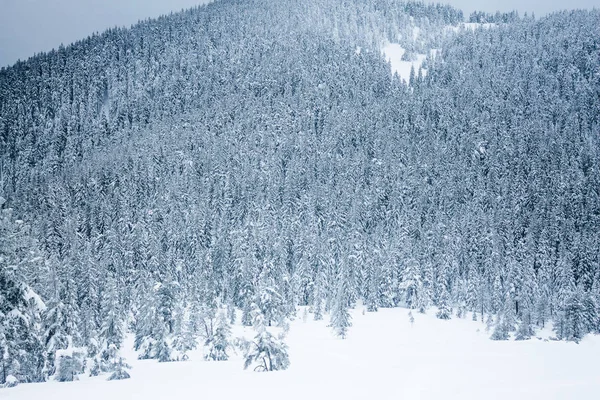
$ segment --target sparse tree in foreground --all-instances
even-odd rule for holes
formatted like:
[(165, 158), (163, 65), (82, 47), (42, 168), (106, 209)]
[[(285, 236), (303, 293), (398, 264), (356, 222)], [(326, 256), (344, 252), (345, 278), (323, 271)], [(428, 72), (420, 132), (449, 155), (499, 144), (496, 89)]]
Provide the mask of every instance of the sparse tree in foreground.
[(283, 340), (283, 335), (276, 337), (269, 332), (266, 327), (262, 315), (258, 314), (255, 318), (254, 326), (256, 331), (256, 334), (253, 341), (249, 341), (243, 342), (242, 346), (244, 350), (244, 370), (255, 364), (254, 370), (258, 372), (274, 371), (279, 370), (284, 370), (288, 368), (290, 364), (289, 357), (287, 351), (287, 346)]

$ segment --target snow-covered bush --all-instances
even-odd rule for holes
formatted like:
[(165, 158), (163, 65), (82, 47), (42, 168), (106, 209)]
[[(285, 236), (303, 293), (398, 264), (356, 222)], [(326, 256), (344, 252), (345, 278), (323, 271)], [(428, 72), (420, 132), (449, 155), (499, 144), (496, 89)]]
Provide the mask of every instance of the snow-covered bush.
[(69, 348), (62, 350), (57, 350), (55, 354), (55, 368), (56, 366), (55, 381), (64, 382), (78, 380), (77, 376), (83, 372), (85, 349), (75, 348)]
[(204, 356), (205, 360), (220, 361), (224, 361), (229, 358), (228, 351), (231, 346), (230, 341), (231, 330), (225, 315), (226, 314), (220, 313), (218, 318), (216, 327), (214, 331), (206, 337), (204, 345)]
[(289, 367), (290, 363), (286, 345), (283, 340), (284, 336), (283, 334), (276, 337), (267, 330), (262, 315), (258, 315), (255, 319), (255, 328), (257, 333), (253, 341), (242, 341), (241, 346), (244, 351), (244, 370), (255, 364), (254, 371), (261, 372), (281, 370), (285, 370)]
[(126, 368), (130, 368), (124, 361), (122, 357), (120, 357), (117, 363), (114, 364), (114, 370), (108, 379), (109, 381), (114, 380), (121, 380), (128, 379), (130, 378), (130, 374), (126, 371)]
[(119, 349), (113, 344), (109, 345), (107, 352), (108, 356), (107, 370), (112, 373), (107, 380), (121, 380), (130, 378), (129, 373), (125, 370), (132, 368), (127, 364), (125, 363), (124, 358), (119, 355)]
[(18, 385), (19, 383), (18, 379), (14, 376), (12, 375), (8, 375), (6, 378), (5, 385), (4, 383), (3, 387), (8, 388), (14, 387)]

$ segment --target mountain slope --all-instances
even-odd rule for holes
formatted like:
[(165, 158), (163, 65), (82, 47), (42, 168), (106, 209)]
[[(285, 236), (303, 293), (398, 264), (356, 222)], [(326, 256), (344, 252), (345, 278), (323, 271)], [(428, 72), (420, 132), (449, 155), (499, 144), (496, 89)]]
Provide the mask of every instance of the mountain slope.
[[(512, 17), (490, 29), (448, 29), (462, 20), (462, 13), (449, 7), (387, 1), (222, 1), (137, 25), (129, 30), (112, 30), (52, 53), (40, 55), (0, 72), (0, 188), (3, 240), (0, 244), (2, 289), (0, 346), (4, 355), (2, 384), (10, 374), (22, 382), (46, 380), (56, 373), (56, 351), (84, 347), (90, 363), (106, 361), (112, 345), (120, 349), (127, 329), (136, 333), (136, 346), (146, 358), (170, 358), (189, 350), (187, 338), (205, 335), (199, 324), (223, 309), (233, 321), (237, 310), (241, 310), (240, 324), (251, 325), (258, 315), (270, 325), (282, 325), (302, 306), (310, 306), (316, 320), (329, 313), (335, 324), (344, 324), (346, 310), (363, 301), (369, 312), (400, 306), (422, 311), (436, 305), (440, 318), (469, 317), (490, 323), (493, 339), (529, 339), (553, 321), (557, 338), (575, 341), (599, 330), (600, 259), (597, 229), (600, 223), (600, 118), (600, 28), (598, 11), (559, 13), (540, 20)], [(428, 74), (418, 73), (406, 84), (394, 77), (380, 50), (388, 42), (418, 55), (442, 48), (424, 61)], [(30, 301), (34, 291), (47, 305)]]

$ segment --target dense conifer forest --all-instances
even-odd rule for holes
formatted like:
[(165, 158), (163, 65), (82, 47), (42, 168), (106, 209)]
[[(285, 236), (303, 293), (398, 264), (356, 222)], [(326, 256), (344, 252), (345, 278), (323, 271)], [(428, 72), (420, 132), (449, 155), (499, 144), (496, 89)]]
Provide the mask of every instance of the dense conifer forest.
[[(172, 362), (200, 343), (208, 347), (207, 358), (225, 360), (233, 343), (229, 324), (256, 325), (256, 343), (242, 343), (251, 362), (265, 345), (279, 354), (265, 370), (288, 367), (285, 344), (264, 328), (296, 318), (297, 306), (310, 306), (310, 319), (330, 319), (335, 333), (343, 338), (352, 328), (348, 310), (362, 303), (370, 313), (382, 308), (405, 307), (444, 318), (471, 318), (491, 325), (491, 340), (528, 339), (540, 328), (552, 323), (557, 339), (575, 341), (600, 330), (600, 11), (559, 12), (545, 17), (476, 13), (469, 17), (449, 6), (387, 0), (220, 0), (205, 6), (142, 22), (129, 29), (113, 29), (0, 70), (0, 383), (69, 380), (76, 371), (124, 373), (118, 353), (127, 332), (132, 332), (142, 357)], [(407, 49), (406, 56), (428, 54), (423, 66), (404, 81), (395, 75), (379, 49), (391, 41)], [(464, 20), (494, 25), (478, 29), (458, 28)]]

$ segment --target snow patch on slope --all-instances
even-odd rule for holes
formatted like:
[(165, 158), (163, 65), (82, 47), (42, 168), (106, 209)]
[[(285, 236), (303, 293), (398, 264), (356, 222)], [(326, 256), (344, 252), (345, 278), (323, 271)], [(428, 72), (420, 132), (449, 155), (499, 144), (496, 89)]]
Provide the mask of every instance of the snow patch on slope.
[[(413, 67), (416, 75), (419, 69), (423, 64), (427, 57), (427, 54), (416, 54), (413, 61), (404, 61), (402, 59), (406, 52), (406, 49), (402, 48), (399, 44), (393, 43), (386, 43), (381, 50), (387, 62), (391, 64), (392, 73), (397, 73), (401, 80), (409, 81), (411, 69)], [(423, 76), (426, 76), (426, 69), (422, 69)]]
[(416, 41), (420, 34), (421, 30), (421, 28), (417, 26), (414, 26), (413, 29), (413, 41)]
[(493, 28), (497, 26), (497, 24), (493, 23), (461, 23), (455, 26), (447, 26), (447, 30), (450, 31), (457, 33), (462, 32), (460, 31), (467, 30), (474, 31), (478, 29), (489, 29)]

